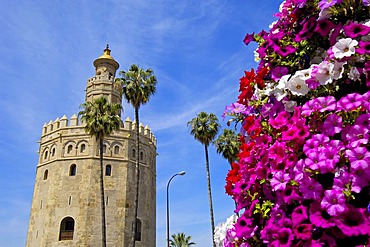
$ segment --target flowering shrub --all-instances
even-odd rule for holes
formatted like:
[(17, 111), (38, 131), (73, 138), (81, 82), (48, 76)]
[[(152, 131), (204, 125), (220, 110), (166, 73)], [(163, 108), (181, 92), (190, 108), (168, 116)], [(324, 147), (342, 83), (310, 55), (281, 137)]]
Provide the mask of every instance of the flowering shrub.
[(235, 201), (239, 217), (233, 227), (228, 230), (223, 246), (370, 246), (369, 190), (370, 180), (370, 59), (370, 17), (369, 0), (286, 0), (281, 5), (277, 21), (271, 24), (269, 32), (263, 31), (257, 34), (247, 34), (243, 43), (257, 42), (256, 59), (260, 62), (256, 70), (246, 71), (240, 82), (240, 93), (237, 102), (227, 107), (225, 114), (241, 126), (243, 136), (238, 161), (233, 164), (226, 178), (226, 191)]

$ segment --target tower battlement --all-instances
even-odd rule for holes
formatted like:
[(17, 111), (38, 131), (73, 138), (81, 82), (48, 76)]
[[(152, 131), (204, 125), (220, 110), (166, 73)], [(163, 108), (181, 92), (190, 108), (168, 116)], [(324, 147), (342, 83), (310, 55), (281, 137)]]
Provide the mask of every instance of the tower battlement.
[[(68, 119), (65, 114), (60, 119), (58, 118), (53, 121), (51, 119), (48, 123), (44, 123), (43, 127), (42, 128), (42, 138), (46, 137), (46, 136), (64, 128), (69, 128), (73, 127), (82, 128), (86, 125), (82, 122), (80, 122), (76, 114), (74, 114)], [(144, 126), (142, 122), (139, 125), (139, 134), (150, 139), (150, 141), (156, 145), (156, 139), (154, 135), (148, 125)], [(132, 132), (132, 134), (136, 134), (136, 120), (132, 121), (128, 116), (123, 123), (122, 121), (121, 128), (121, 130)]]

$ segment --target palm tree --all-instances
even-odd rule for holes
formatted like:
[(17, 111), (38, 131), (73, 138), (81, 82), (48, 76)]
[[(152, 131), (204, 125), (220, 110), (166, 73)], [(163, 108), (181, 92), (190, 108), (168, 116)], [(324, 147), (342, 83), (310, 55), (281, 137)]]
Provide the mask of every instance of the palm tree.
[(171, 237), (173, 238), (170, 241), (170, 246), (173, 247), (187, 247), (195, 244), (194, 242), (190, 242), (191, 236), (186, 236), (186, 234), (184, 233), (176, 233), (178, 234), (173, 234)]
[(127, 72), (121, 71), (120, 74), (123, 78), (117, 78), (116, 81), (121, 84), (122, 88), (122, 93), (127, 102), (131, 104), (135, 111), (135, 117), (136, 125), (135, 124), (136, 133), (136, 188), (134, 210), (134, 218), (132, 223), (132, 227), (133, 231), (131, 236), (132, 246), (135, 247), (135, 234), (137, 230), (136, 220), (138, 215), (138, 204), (139, 192), (140, 176), (139, 161), (140, 149), (139, 126), (139, 109), (141, 105), (148, 103), (150, 96), (156, 92), (156, 87), (157, 81), (151, 69), (144, 70), (136, 65), (132, 64)]
[(237, 158), (237, 154), (239, 153), (239, 149), (240, 145), (239, 135), (234, 132), (233, 130), (225, 129), (224, 129), (222, 134), (218, 136), (218, 138), (213, 142), (216, 148), (217, 153), (221, 153), (224, 158), (228, 160), (229, 164), (232, 164)]
[(210, 175), (209, 165), (208, 148), (209, 144), (213, 141), (219, 130), (220, 126), (217, 119), (216, 115), (212, 113), (208, 114), (206, 112), (202, 112), (186, 124), (191, 127), (191, 135), (193, 135), (195, 139), (204, 145), (205, 149), (206, 164), (206, 168), (208, 187), (209, 202), (212, 232), (212, 236), (213, 246), (215, 247), (214, 236), (214, 232), (215, 228), (214, 223), (213, 209), (212, 198), (211, 188)]
[(110, 135), (114, 130), (118, 130), (121, 125), (121, 120), (118, 114), (121, 109), (121, 104), (112, 104), (108, 102), (107, 98), (103, 97), (99, 97), (92, 101), (93, 102), (88, 101), (81, 105), (82, 111), (80, 111), (78, 115), (81, 116), (81, 120), (85, 123), (85, 131), (91, 136), (95, 137), (97, 143), (99, 143), (100, 165), (100, 182), (101, 204), (102, 226), (102, 246), (105, 247), (106, 245), (105, 201), (104, 189), (103, 172), (103, 141), (105, 137)]

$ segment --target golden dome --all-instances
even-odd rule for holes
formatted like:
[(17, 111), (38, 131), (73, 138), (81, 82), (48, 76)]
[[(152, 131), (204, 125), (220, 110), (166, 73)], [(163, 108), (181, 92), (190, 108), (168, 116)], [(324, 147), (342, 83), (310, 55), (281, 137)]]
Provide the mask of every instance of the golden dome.
[[(112, 64), (117, 70), (119, 67), (119, 65), (110, 54), (111, 50), (109, 49), (109, 45), (107, 44), (105, 49), (104, 50), (104, 54), (102, 55), (94, 61), (94, 66), (97, 67), (102, 63), (100, 62), (106, 62)], [(109, 61), (110, 60), (112, 61)]]

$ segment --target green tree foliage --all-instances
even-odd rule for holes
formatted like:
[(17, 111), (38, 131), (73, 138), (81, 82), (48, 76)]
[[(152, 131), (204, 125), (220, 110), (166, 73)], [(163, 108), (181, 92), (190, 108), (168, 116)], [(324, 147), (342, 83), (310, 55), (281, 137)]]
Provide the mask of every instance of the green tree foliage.
[(190, 242), (191, 240), (191, 236), (186, 236), (186, 234), (184, 233), (176, 233), (178, 234), (174, 234), (171, 236), (172, 238), (170, 241), (170, 246), (173, 247), (187, 247), (195, 244), (194, 242)]
[(210, 211), (211, 224), (212, 234), (212, 238), (213, 246), (215, 247), (214, 237), (214, 233), (215, 229), (214, 222), (213, 208), (210, 175), (208, 150), (209, 144), (213, 141), (218, 132), (220, 128), (220, 125), (217, 118), (215, 114), (212, 113), (208, 114), (205, 112), (200, 112), (197, 116), (186, 124), (191, 127), (191, 135), (193, 135), (196, 140), (203, 144), (205, 148), (206, 168), (207, 179)]
[(228, 160), (229, 164), (231, 164), (237, 159), (237, 155), (239, 152), (239, 148), (241, 144), (239, 135), (235, 133), (235, 131), (228, 129), (224, 129), (222, 134), (220, 134), (216, 140), (215, 139), (214, 144), (216, 148), (217, 153), (221, 154), (224, 158)]
[(105, 247), (106, 245), (106, 236), (105, 203), (103, 173), (103, 142), (104, 138), (110, 135), (114, 130), (118, 130), (121, 125), (121, 120), (118, 114), (121, 109), (121, 104), (112, 104), (108, 102), (107, 98), (103, 97), (99, 97), (92, 101), (88, 101), (81, 105), (82, 111), (80, 111), (78, 115), (81, 116), (81, 120), (85, 125), (85, 131), (91, 136), (95, 137), (97, 143), (99, 143), (100, 165), (100, 191), (101, 195), (102, 235), (102, 246)]
[(157, 80), (153, 73), (151, 69), (144, 70), (136, 65), (132, 64), (127, 72), (123, 71), (120, 72), (121, 78), (117, 78), (116, 81), (118, 83), (122, 86), (122, 93), (127, 102), (131, 104), (135, 111), (135, 118), (136, 124), (135, 128), (136, 132), (136, 167), (135, 171), (136, 177), (136, 188), (134, 210), (134, 219), (132, 223), (132, 236), (131, 238), (132, 246), (135, 247), (135, 234), (137, 230), (136, 224), (135, 224), (138, 213), (138, 206), (139, 190), (140, 178), (139, 161), (140, 149), (139, 126), (139, 110), (142, 105), (147, 104), (149, 100), (151, 95), (155, 94), (156, 88)]

